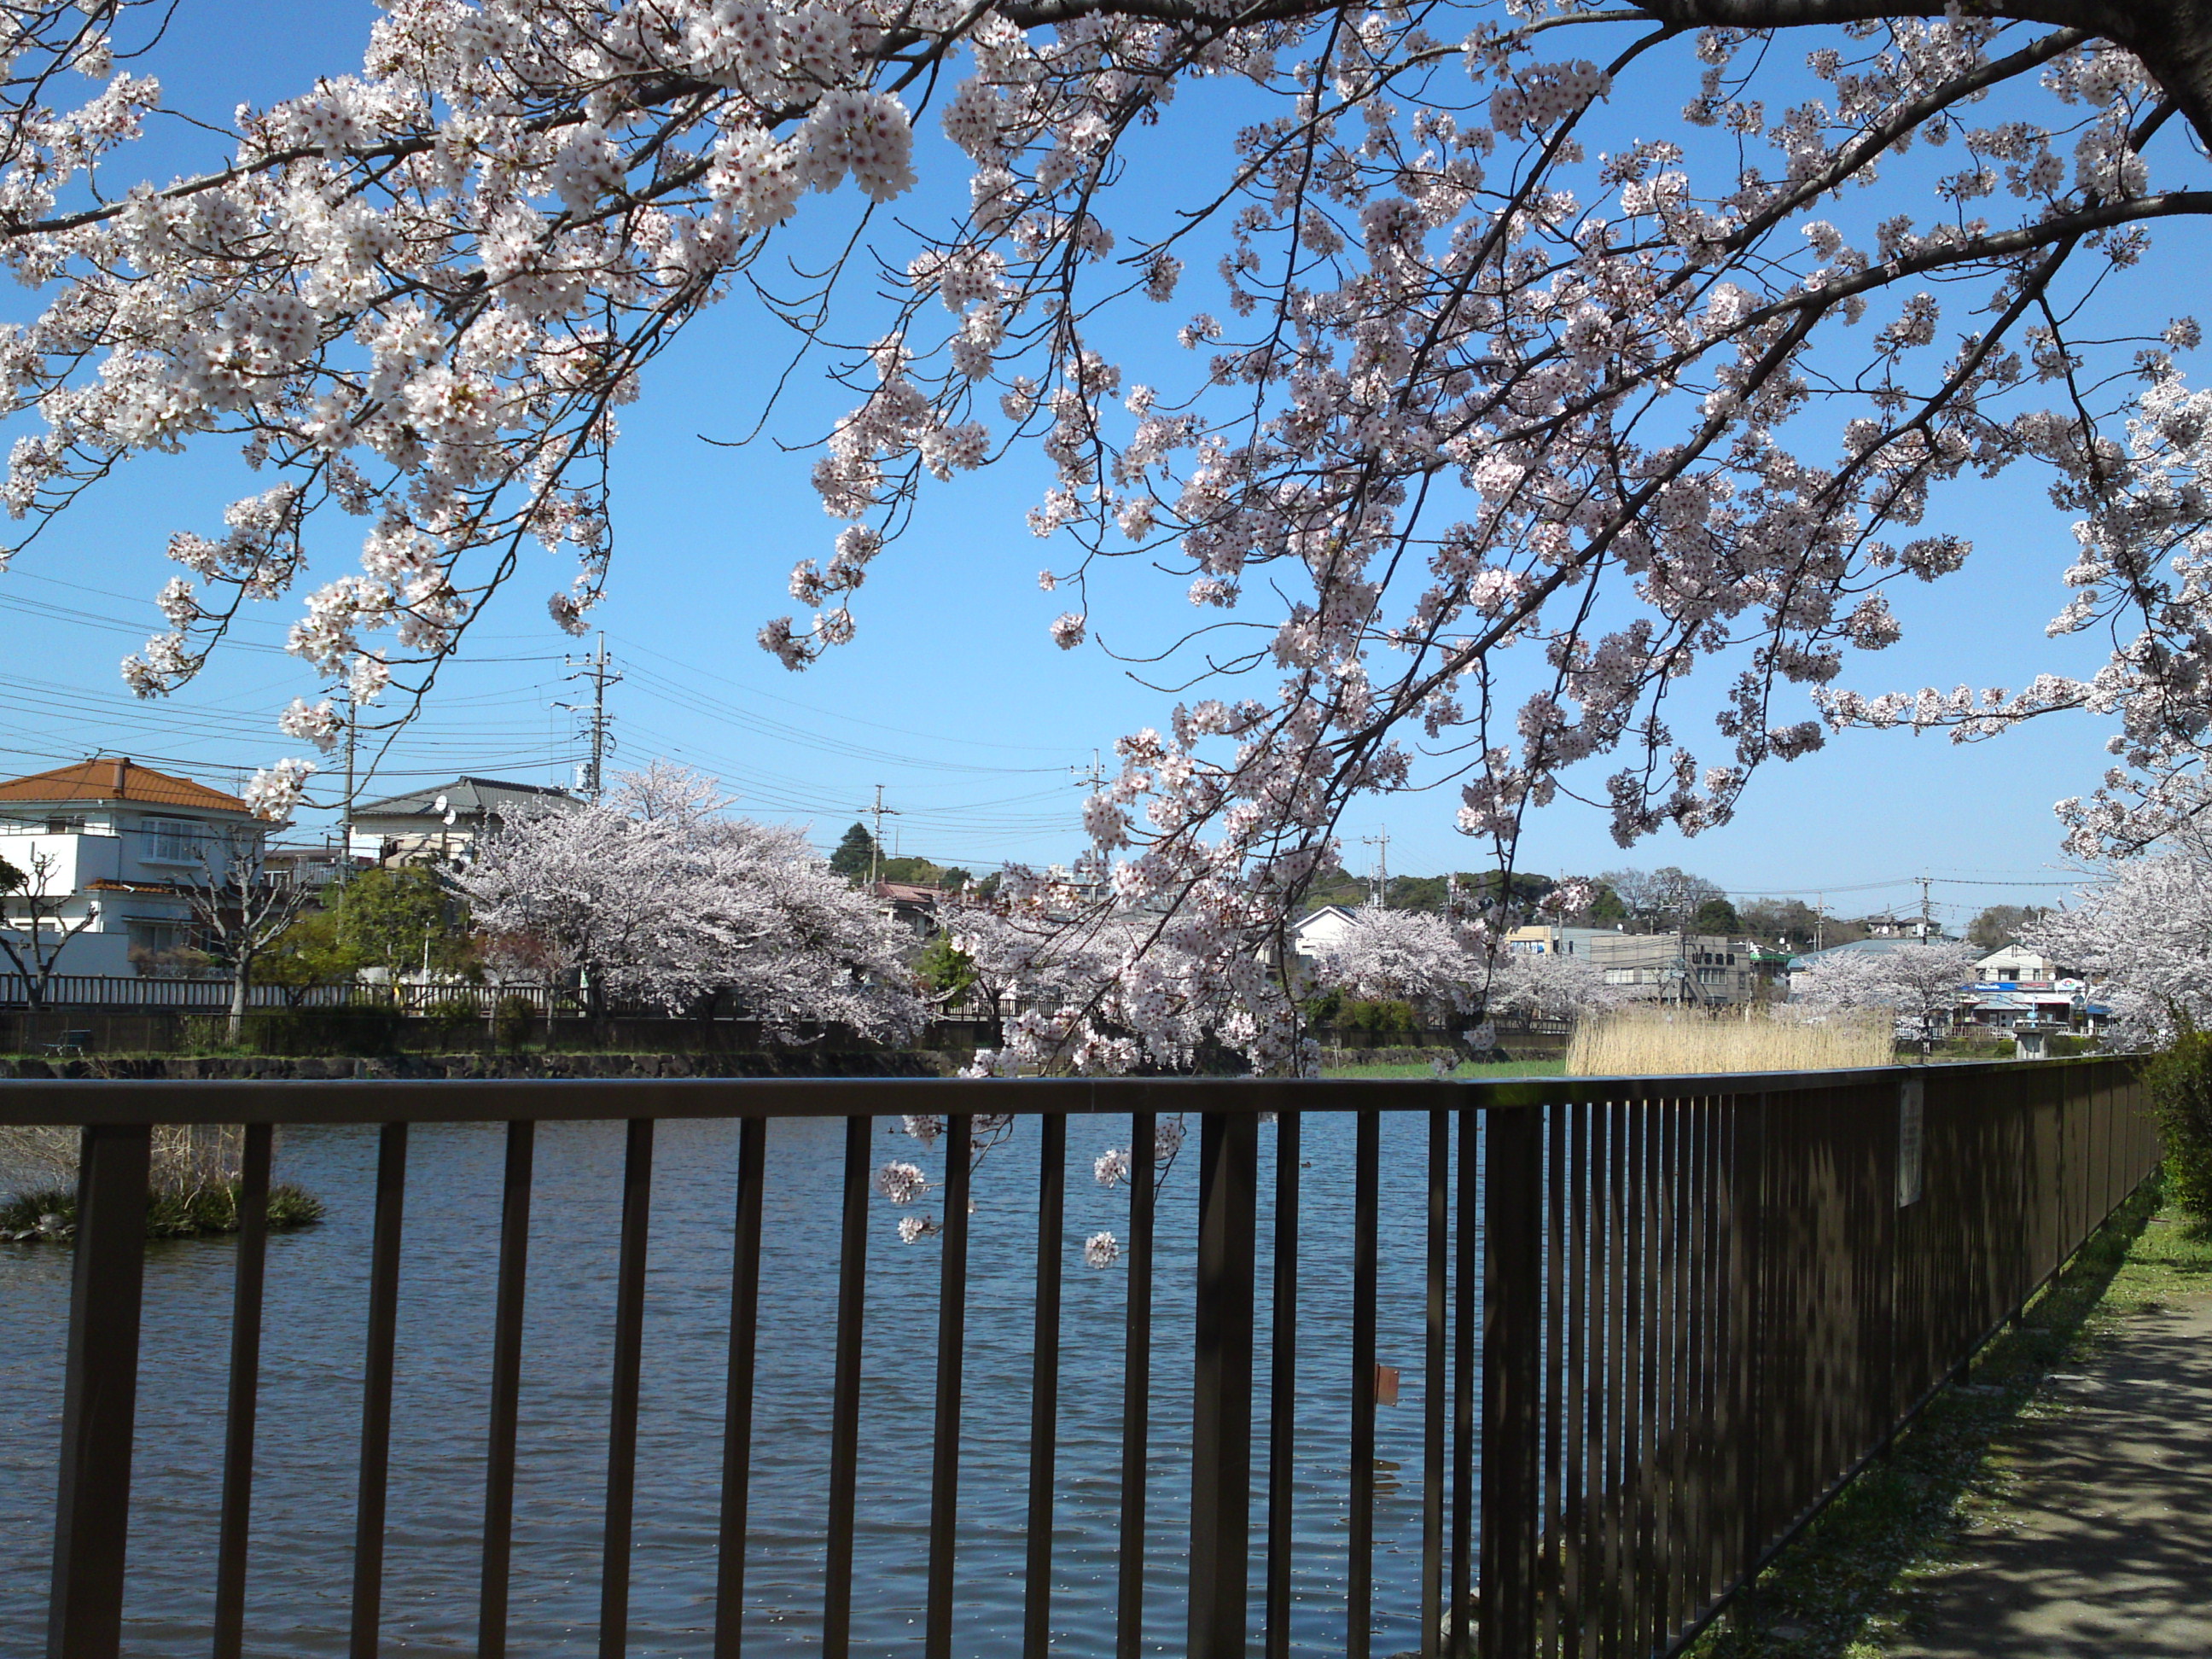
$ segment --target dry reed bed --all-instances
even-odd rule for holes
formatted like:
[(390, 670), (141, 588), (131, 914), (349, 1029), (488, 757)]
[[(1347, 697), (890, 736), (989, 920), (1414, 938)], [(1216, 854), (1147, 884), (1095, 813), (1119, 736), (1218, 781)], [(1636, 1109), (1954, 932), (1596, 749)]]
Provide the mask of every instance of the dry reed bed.
[(1893, 1023), (1887, 1016), (1830, 1015), (1817, 1020), (1756, 1006), (1724, 1012), (1649, 1007), (1629, 1008), (1577, 1023), (1567, 1050), (1565, 1070), (1571, 1076), (1627, 1076), (1802, 1071), (1885, 1066), (1893, 1062)]

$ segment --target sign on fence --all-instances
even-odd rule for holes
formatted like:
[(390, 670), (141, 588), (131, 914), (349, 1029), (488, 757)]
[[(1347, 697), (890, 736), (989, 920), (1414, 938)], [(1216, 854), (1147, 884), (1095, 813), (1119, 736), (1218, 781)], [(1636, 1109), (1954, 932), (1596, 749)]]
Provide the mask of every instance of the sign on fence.
[(1924, 1083), (1917, 1077), (1899, 1085), (1896, 1206), (1900, 1208), (1917, 1203), (1923, 1197), (1923, 1168)]

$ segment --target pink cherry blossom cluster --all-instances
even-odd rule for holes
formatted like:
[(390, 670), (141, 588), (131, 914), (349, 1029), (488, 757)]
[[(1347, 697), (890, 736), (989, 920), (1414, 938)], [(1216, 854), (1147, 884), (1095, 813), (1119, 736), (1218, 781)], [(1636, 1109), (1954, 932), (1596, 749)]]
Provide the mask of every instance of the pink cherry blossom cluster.
[(509, 954), (539, 969), (578, 973), (589, 988), (684, 1010), (710, 993), (731, 998), (777, 1040), (804, 1040), (826, 1025), (840, 1025), (876, 1041), (910, 1036), (922, 1017), (894, 927), (869, 897), (830, 871), (796, 830), (726, 816), (726, 800), (708, 780), (663, 762), (623, 777), (603, 801), (580, 808), (512, 817), (476, 844), (454, 879), (498, 957)]
[[(1159, 732), (1133, 732), (1085, 818), (1113, 865), (1109, 900), (1016, 892), (1006, 924), (1067, 935), (1079, 988), (1015, 1017), (1003, 1064), (1197, 1065), (1219, 1048), (1273, 1069), (1302, 1063), (1283, 934), (1352, 798), (1450, 778), (1460, 828), (1510, 868), (1526, 814), (1567, 793), (1604, 806), (1618, 839), (1725, 823), (1757, 768), (1817, 750), (1829, 722), (1919, 720), (1978, 736), (2062, 707), (2117, 718), (2116, 768), (2100, 793), (2064, 807), (2077, 848), (2137, 844), (2199, 812), (2207, 659), (2200, 407), (2180, 375), (2194, 324), (2145, 333), (2109, 306), (2161, 220), (2212, 211), (2188, 137), (2212, 142), (2212, 79), (2172, 33), (2128, 11), (1857, 17), (1749, 2), (1701, 29), (1674, 5), (1417, 9), (907, 0), (387, 0), (358, 70), (236, 118), (228, 165), (161, 185), (129, 171), (130, 143), (155, 109), (162, 6), (18, 7), (0, 184), (0, 248), (42, 308), (0, 336), (0, 368), (27, 422), (3, 489), (32, 532), (136, 454), (232, 441), (276, 482), (233, 507), (220, 537), (178, 526), (162, 632), (125, 669), (148, 696), (190, 678), (245, 604), (294, 592), (314, 520), (360, 519), (360, 561), (304, 595), (291, 648), (351, 703), (298, 699), (284, 729), (313, 745), (419, 693), (512, 572), (546, 584), (556, 623), (581, 629), (609, 572), (608, 452), (643, 368), (703, 307), (743, 292), (824, 343), (839, 337), (837, 270), (795, 299), (742, 279), (813, 194), (868, 216), (951, 155), (969, 188), (949, 224), (871, 216), (854, 248), (904, 283), (834, 372), (854, 392), (812, 475), (838, 540), (799, 564), (760, 643), (795, 669), (857, 636), (864, 581), (930, 486), (1019, 449), (1047, 471), (1030, 526), (1057, 539), (1055, 641), (1091, 645), (1091, 581), (1159, 565), (1201, 619), (1148, 654), (1194, 688)], [(1924, 525), (1941, 485), (2032, 462), (2084, 526), (2062, 632), (2122, 622), (2108, 670), (2025, 692), (1868, 698), (1836, 687), (1848, 657), (1900, 637), (1885, 588), (1959, 569), (1971, 545)], [(1176, 155), (1164, 213), (1152, 132), (1179, 144), (1177, 91), (1202, 81), (1247, 123), (1210, 165)], [(1127, 318), (1174, 301), (1199, 271), (1206, 290), (1161, 321), (1187, 369), (1126, 375)], [(1669, 694), (1701, 667), (1726, 687), (1712, 733), (1684, 730)], [(1674, 76), (1680, 122), (1632, 111), (1616, 89)], [(305, 784), (297, 762), (257, 787), (276, 811)], [(915, 119), (935, 120), (950, 149), (917, 146)]]
[(2087, 978), (2091, 999), (2112, 1010), (2111, 1035), (2122, 1044), (2163, 1048), (2188, 1024), (2200, 1030), (2212, 1025), (2212, 847), (2199, 827), (2178, 830), (2158, 852), (2118, 862), (2100, 879), (2089, 880), (2065, 906), (2048, 912), (2025, 933), (2023, 942)]

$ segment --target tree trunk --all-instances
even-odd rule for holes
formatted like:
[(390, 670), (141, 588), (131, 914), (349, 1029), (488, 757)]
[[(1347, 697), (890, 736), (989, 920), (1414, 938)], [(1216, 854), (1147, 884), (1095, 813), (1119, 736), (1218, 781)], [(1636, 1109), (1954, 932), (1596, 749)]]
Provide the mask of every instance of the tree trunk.
[(242, 1042), (244, 1022), (246, 1007), (251, 961), (241, 961), (234, 970), (226, 1040), (233, 1047)]

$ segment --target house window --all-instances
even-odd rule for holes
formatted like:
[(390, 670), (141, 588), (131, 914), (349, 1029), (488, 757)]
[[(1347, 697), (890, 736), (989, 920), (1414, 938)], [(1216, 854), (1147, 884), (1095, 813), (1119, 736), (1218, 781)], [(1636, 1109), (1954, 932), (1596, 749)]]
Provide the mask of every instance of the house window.
[(171, 863), (196, 863), (201, 859), (209, 837), (209, 826), (192, 821), (148, 818), (143, 825), (147, 844), (143, 856), (148, 861)]
[(48, 817), (46, 823), (46, 833), (53, 836), (63, 836), (85, 833), (88, 821), (83, 815)]
[(1613, 968), (1605, 970), (1606, 983), (1618, 985), (1631, 985), (1638, 982), (1637, 971), (1632, 969)]
[(128, 924), (128, 959), (134, 972), (142, 976), (169, 978), (191, 976), (202, 964), (199, 957), (191, 949), (191, 933), (189, 925), (182, 922), (133, 921)]

